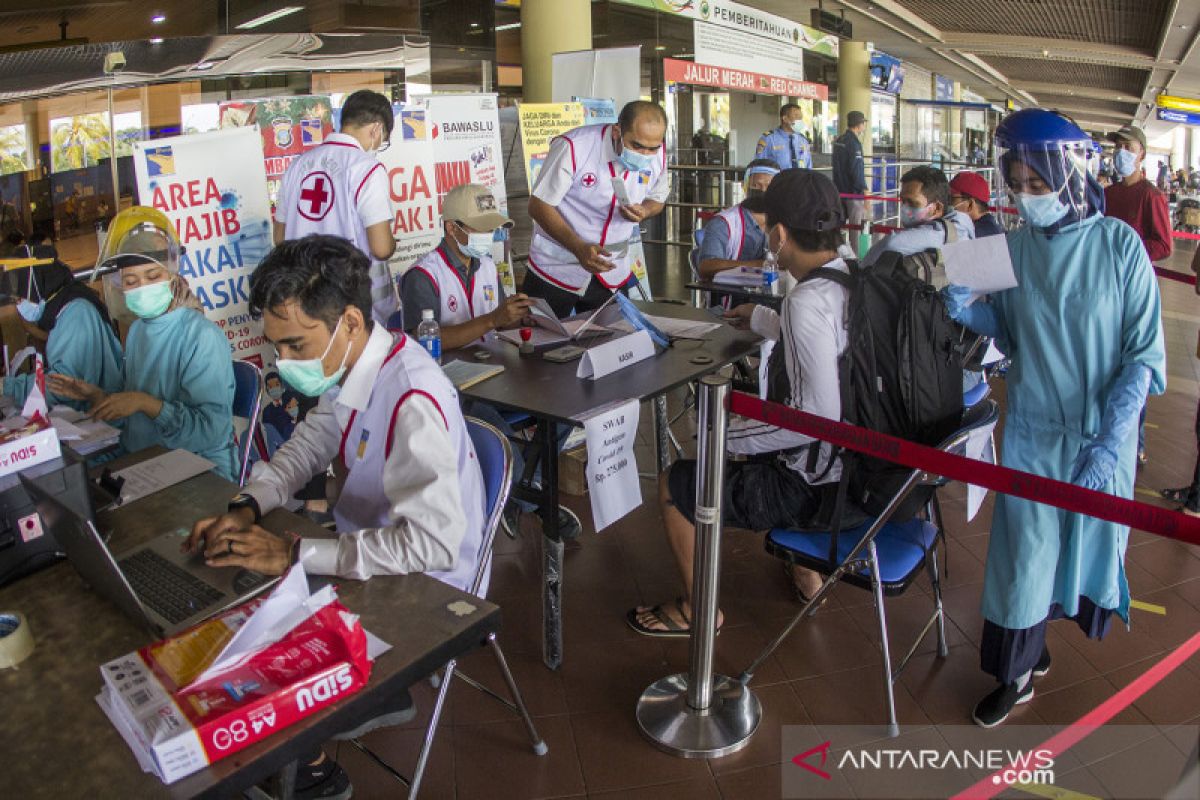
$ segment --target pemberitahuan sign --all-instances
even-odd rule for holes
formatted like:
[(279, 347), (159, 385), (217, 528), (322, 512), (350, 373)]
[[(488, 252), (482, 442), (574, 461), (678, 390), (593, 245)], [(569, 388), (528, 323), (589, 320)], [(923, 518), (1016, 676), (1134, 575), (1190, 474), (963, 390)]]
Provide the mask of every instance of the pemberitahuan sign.
[(730, 68), (666, 58), (664, 62), (664, 77), (668, 81), (764, 94), (769, 94), (824, 101), (828, 100), (828, 87), (821, 84)]

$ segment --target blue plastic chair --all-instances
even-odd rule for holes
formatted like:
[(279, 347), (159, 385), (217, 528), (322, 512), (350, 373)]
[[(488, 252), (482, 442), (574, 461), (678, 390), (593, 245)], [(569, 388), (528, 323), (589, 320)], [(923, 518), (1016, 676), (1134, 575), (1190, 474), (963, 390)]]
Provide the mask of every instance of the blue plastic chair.
[(235, 384), (235, 392), (232, 410), (233, 417), (247, 419), (247, 426), (238, 442), (239, 458), (239, 485), (244, 486), (247, 480), (252, 460), (251, 455), (260, 422), (261, 401), (263, 392), (263, 378), (260, 369), (251, 362), (243, 360), (234, 360), (233, 365)]
[[(471, 417), (466, 417), (467, 428), (482, 472), (485, 496), (485, 524), (478, 553), (477, 570), (470, 590), (478, 596), (490, 572), (492, 552), (496, 534), (511, 487), (512, 471), (511, 447), (506, 437), (493, 426)], [(357, 739), (348, 740), (357, 748), (369, 756), (401, 783), (409, 786), (409, 800), (416, 797), (424, 774), (451, 681), (456, 676), (468, 684), (503, 703), (522, 718), (530, 738), (534, 753), (539, 756), (548, 753), (548, 747), (537, 731), (494, 632), (490, 633), (484, 643), (492, 651), (512, 699), (512, 703), (456, 670), (456, 660), (449, 661), (441, 678), (437, 697), (412, 780), (407, 780)]]
[(963, 400), (964, 408), (970, 408), (977, 405), (989, 396), (990, 392), (990, 386), (985, 379), (964, 393)]
[(393, 334), (404, 334), (404, 327), (403, 310), (399, 309), (390, 315), (385, 326), (386, 330)]
[[(945, 533), (934, 493), (926, 507), (925, 517), (893, 522), (891, 516), (917, 485), (937, 487), (946, 481), (915, 469), (878, 518), (835, 535), (830, 531), (805, 531), (777, 528), (769, 532), (764, 543), (767, 551), (777, 557), (828, 576), (822, 586), (754, 663), (761, 663), (824, 598), (838, 581), (873, 591), (881, 639), (885, 688), (889, 712), (889, 736), (898, 736), (893, 685), (931, 628), (936, 625), (939, 658), (947, 655), (940, 579), (937, 568), (937, 542)], [(929, 573), (934, 594), (934, 610), (899, 665), (892, 669), (884, 597), (901, 595), (925, 567)], [(998, 406), (994, 400), (985, 400), (966, 410), (961, 427), (938, 446), (947, 453), (964, 454), (968, 440), (977, 436), (990, 436), (999, 417)]]

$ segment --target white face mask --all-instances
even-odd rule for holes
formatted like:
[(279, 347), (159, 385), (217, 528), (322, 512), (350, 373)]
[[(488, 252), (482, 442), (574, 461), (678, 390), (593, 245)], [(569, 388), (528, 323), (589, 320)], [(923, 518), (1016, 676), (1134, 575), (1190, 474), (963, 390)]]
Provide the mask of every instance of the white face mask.
[(466, 243), (460, 242), (456, 239), (456, 243), (464, 254), (471, 258), (480, 259), (491, 256), (491, 247), (494, 237), (493, 232), (486, 232), (480, 233), (469, 231), (457, 225), (467, 237)]

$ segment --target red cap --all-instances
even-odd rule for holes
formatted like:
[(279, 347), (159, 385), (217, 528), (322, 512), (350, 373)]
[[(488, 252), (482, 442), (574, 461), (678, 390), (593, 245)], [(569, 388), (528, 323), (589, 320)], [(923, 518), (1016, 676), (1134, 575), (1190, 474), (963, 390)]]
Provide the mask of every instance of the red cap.
[(524, 342), (530, 341), (532, 334), (532, 329), (528, 327), (522, 327), (519, 331), (520, 338)]
[(974, 199), (986, 206), (990, 203), (990, 187), (986, 178), (976, 172), (960, 172), (950, 181), (949, 186), (952, 191)]

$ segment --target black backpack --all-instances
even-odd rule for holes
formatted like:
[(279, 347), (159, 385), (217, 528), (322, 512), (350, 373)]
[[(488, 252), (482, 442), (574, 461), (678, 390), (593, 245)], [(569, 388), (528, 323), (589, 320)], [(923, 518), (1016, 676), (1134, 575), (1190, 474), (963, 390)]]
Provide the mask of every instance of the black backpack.
[[(959, 428), (963, 412), (962, 359), (959, 347), (960, 327), (948, 317), (941, 294), (922, 279), (909, 274), (897, 260), (864, 269), (852, 260), (849, 274), (830, 268), (816, 268), (804, 280), (830, 279), (849, 289), (847, 309), (848, 346), (838, 362), (843, 422), (934, 447)], [(911, 469), (850, 450), (834, 451), (843, 464), (841, 482), (827, 486), (820, 513), (807, 527), (838, 530), (854, 526), (866, 515), (878, 516), (907, 479)], [(790, 394), (784, 336), (774, 346), (768, 365), (768, 399), (785, 403)], [(911, 518), (925, 505), (933, 489), (918, 486), (893, 515), (896, 522)], [(820, 450), (816, 444), (808, 447), (808, 472), (816, 472)], [(823, 476), (834, 462), (831, 457)]]

